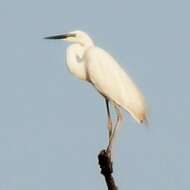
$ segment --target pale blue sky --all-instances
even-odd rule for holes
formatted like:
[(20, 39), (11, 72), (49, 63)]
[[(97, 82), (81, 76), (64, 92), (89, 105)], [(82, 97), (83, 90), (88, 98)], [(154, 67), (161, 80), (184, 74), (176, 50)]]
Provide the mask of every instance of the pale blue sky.
[(106, 189), (104, 178), (100, 175), (96, 157), (99, 151), (106, 145), (107, 139), (106, 119), (104, 102), (100, 95), (89, 85), (74, 78), (68, 71), (65, 65), (65, 50), (68, 44), (60, 42), (51, 42), (43, 40), (44, 36), (78, 29), (86, 31), (96, 40), (96, 44), (104, 48), (113, 55), (130, 74), (142, 90), (149, 105), (151, 117), (150, 128), (145, 128), (137, 125), (126, 112), (124, 123), (115, 146), (114, 163), (115, 177), (121, 190), (161, 190), (171, 190), (186, 189), (190, 187), (189, 175), (190, 167), (189, 163), (190, 157), (189, 147), (190, 141), (190, 101), (189, 74), (190, 52), (189, 1), (164, 0), (156, 1), (147, 0), (107, 1), (98, 0), (94, 1), (67, 1), (63, 0), (45, 1), (40, 0), (26, 1), (22, 0), (12, 1), (2, 1), (0, 3), (0, 25), (1, 30), (0, 39), (0, 84), (1, 88), (0, 99), (0, 153), (0, 190), (27, 190), (78, 189)]

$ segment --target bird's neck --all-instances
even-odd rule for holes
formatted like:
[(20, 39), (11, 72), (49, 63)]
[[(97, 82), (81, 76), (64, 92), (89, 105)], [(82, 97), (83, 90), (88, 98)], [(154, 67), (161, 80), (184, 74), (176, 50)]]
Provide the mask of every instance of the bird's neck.
[(69, 70), (72, 74), (76, 76), (80, 79), (85, 80), (87, 79), (86, 75), (86, 68), (85, 63), (83, 58), (84, 58), (83, 56), (85, 52), (87, 47), (86, 46), (82, 46), (79, 44), (72, 44), (74, 45), (70, 45), (67, 49), (66, 56), (66, 63)]
[(94, 42), (93, 41), (90, 37), (86, 36), (86, 38), (81, 40), (79, 43), (84, 49), (87, 49), (94, 46)]

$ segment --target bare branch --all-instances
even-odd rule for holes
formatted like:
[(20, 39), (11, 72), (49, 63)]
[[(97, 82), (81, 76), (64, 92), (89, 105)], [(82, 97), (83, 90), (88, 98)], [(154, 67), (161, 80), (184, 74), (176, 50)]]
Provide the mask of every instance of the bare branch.
[(108, 188), (108, 190), (118, 190), (118, 188), (115, 183), (113, 176), (112, 177), (113, 170), (111, 158), (111, 154), (105, 150), (103, 150), (99, 153), (98, 157), (99, 163), (101, 169), (101, 173), (105, 178), (106, 183)]

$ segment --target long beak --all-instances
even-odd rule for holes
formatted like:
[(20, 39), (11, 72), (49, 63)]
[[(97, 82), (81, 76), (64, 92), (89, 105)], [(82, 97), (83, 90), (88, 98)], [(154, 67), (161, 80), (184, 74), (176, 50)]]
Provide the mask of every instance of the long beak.
[(69, 34), (62, 34), (51, 36), (46, 37), (43, 39), (51, 39), (56, 40), (61, 39), (65, 39), (69, 37), (75, 37), (75, 34), (67, 33)]

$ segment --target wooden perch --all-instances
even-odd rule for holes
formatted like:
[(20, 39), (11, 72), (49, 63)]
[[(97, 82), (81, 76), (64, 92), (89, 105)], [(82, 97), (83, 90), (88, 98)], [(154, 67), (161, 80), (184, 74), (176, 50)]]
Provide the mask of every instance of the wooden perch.
[(112, 177), (113, 170), (111, 158), (111, 154), (106, 151), (107, 150), (103, 150), (99, 153), (98, 157), (99, 163), (101, 169), (101, 173), (105, 178), (105, 179), (107, 186), (108, 190), (118, 190), (118, 188), (115, 183), (113, 176)]

